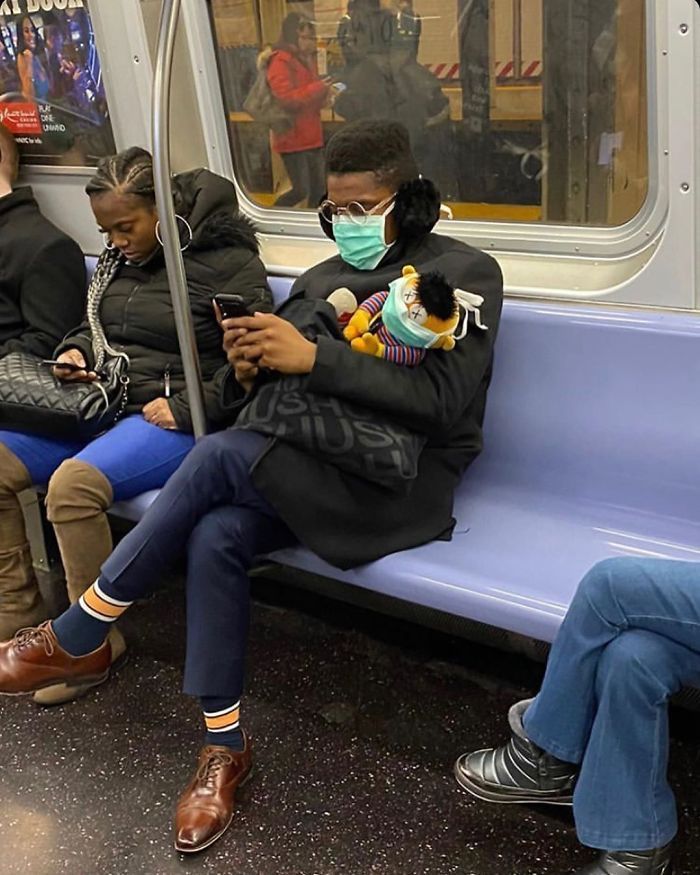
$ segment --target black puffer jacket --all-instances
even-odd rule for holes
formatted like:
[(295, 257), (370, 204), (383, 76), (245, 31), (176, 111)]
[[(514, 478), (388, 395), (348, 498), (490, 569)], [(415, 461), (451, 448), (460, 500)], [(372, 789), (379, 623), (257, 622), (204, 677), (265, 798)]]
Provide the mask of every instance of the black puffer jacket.
[[(270, 311), (272, 304), (265, 269), (260, 259), (253, 225), (238, 212), (235, 190), (230, 182), (206, 170), (197, 170), (174, 179), (175, 199), (179, 212), (187, 216), (193, 235), (191, 243), (183, 254), (203, 377), (206, 410), (209, 427), (215, 428), (222, 424), (224, 413), (220, 400), (220, 384), (227, 370), (226, 358), (222, 346), (222, 333), (215, 319), (211, 301), (217, 291), (241, 294), (251, 309)], [(159, 251), (148, 263), (140, 265), (124, 264), (105, 293), (100, 308), (100, 318), (109, 343), (130, 357), (129, 412), (137, 412), (147, 403), (159, 397), (167, 397), (179, 430), (192, 431), (192, 426), (173, 311), (163, 254)], [(57, 354), (71, 348), (79, 348), (92, 366), (92, 337), (85, 323), (67, 336), (57, 350)], [(183, 244), (190, 236), (184, 231)]]
[[(355, 270), (336, 256), (310, 269), (295, 281), (292, 294), (309, 299), (326, 298), (331, 291), (346, 286), (362, 301), (401, 275), (402, 266), (412, 264), (421, 272), (441, 271), (453, 286), (484, 296), (481, 317), (488, 331), (471, 329), (452, 351), (432, 350), (419, 367), (403, 367), (377, 357), (355, 353), (345, 341), (319, 336), (315, 364), (305, 383), (306, 396), (294, 404), (298, 412), (305, 401), (328, 395), (325, 406), (332, 411), (334, 398), (376, 412), (382, 422), (391, 421), (426, 439), (415, 478), (405, 496), (351, 474), (314, 453), (307, 452), (280, 438), (273, 439), (253, 468), (253, 482), (303, 544), (340, 569), (354, 567), (435, 539), (449, 539), (455, 522), (452, 516), (454, 491), (464, 471), (482, 450), (482, 425), (503, 298), (501, 270), (492, 257), (461, 242), (435, 233), (410, 242), (397, 242), (374, 271)], [(232, 374), (224, 384), (224, 398), (230, 405), (232, 419), (254, 395), (244, 397)], [(278, 310), (281, 317), (292, 305), (293, 297)]]

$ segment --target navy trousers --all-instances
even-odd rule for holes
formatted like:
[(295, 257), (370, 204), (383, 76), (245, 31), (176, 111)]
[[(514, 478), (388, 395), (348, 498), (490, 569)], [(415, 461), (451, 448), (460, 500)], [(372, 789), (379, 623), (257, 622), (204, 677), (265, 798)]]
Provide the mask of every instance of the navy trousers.
[(598, 849), (640, 851), (663, 846), (677, 834), (677, 818), (674, 797), (667, 779), (669, 744), (667, 701), (684, 685), (700, 685), (700, 563), (622, 558), (602, 561), (583, 579), (552, 648), (542, 689), (525, 714), (524, 725), (528, 737), (555, 757), (581, 765), (574, 796), (574, 816), (580, 842)]
[(267, 447), (268, 439), (254, 432), (229, 430), (201, 439), (168, 482), (139, 524), (124, 538), (102, 568), (101, 580), (107, 593), (117, 599), (130, 602), (152, 593), (164, 572), (187, 552), (187, 646), (184, 691), (194, 696), (239, 699), (242, 693), (249, 618), (249, 583), (247, 573), (256, 555), (294, 543), (293, 535), (251, 483), (250, 468)]

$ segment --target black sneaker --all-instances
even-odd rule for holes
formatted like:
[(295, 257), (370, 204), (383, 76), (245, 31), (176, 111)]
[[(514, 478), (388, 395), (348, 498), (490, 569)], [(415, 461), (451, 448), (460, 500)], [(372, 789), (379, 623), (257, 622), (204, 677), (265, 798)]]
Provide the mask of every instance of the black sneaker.
[(482, 800), (500, 803), (522, 804), (541, 803), (561, 805), (571, 805), (573, 800), (573, 789), (579, 766), (558, 759), (544, 751), (526, 737), (522, 724), (522, 719), (532, 700), (517, 703), (510, 709), (509, 718), (512, 735), (507, 745), (499, 748), (482, 750), (464, 755), (457, 760), (454, 770), (456, 778), (461, 787)]
[(578, 871), (573, 875), (672, 875), (671, 845), (670, 843), (663, 848), (639, 852), (604, 852), (596, 862)]

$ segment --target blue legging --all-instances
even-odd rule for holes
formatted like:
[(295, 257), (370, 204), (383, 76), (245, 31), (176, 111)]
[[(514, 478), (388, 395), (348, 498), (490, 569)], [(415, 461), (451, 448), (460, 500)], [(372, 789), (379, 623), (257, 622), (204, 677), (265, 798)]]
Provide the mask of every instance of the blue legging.
[(149, 423), (140, 415), (132, 415), (122, 420), (113, 429), (90, 442), (50, 438), (21, 432), (0, 431), (0, 441), (26, 466), (34, 485), (45, 485), (62, 462), (72, 458), (88, 463), (101, 472), (111, 484), (115, 501), (126, 500), (146, 491), (162, 487), (179, 466), (194, 444), (193, 435), (162, 429)]

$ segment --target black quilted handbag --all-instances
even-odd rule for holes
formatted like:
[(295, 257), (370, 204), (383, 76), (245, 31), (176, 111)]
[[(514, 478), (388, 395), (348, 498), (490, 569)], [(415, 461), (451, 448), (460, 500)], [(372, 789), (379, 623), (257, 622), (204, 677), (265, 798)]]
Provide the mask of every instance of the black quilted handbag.
[(109, 359), (99, 371), (100, 379), (92, 383), (64, 382), (53, 376), (51, 368), (44, 366), (41, 359), (27, 353), (11, 353), (0, 359), (0, 428), (46, 435), (59, 438), (91, 439), (114, 425), (124, 411), (127, 401), (128, 377), (125, 359), (119, 357)]
[(94, 364), (93, 369), (100, 379), (92, 382), (65, 382), (54, 377), (51, 368), (42, 364), (42, 359), (28, 353), (11, 353), (0, 359), (0, 428), (46, 435), (54, 437), (90, 440), (113, 426), (126, 409), (128, 396), (128, 358), (125, 354), (112, 349), (107, 341), (98, 316), (100, 301), (121, 263), (121, 257), (117, 250), (102, 252), (87, 294), (87, 317), (92, 337)]

